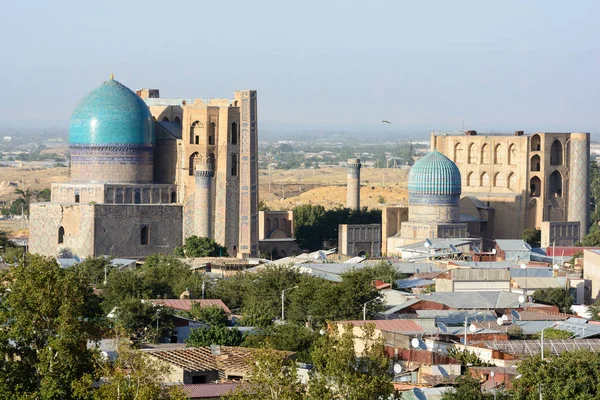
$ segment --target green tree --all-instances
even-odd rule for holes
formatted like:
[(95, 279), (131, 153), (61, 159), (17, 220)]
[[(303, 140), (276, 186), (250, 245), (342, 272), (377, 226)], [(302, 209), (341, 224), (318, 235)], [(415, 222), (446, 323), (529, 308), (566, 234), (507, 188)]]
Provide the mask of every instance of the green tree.
[(229, 321), (228, 317), (224, 310), (220, 307), (216, 306), (209, 306), (203, 307), (196, 303), (194, 303), (191, 308), (189, 312), (190, 317), (197, 321), (205, 323), (210, 326), (226, 326)]
[(212, 239), (204, 237), (200, 237), (193, 235), (185, 239), (184, 249), (186, 257), (194, 258), (195, 257), (219, 257), (217, 256), (227, 257), (228, 255), (226, 247), (221, 246)]
[(317, 332), (313, 332), (303, 326), (297, 325), (293, 323), (286, 323), (284, 324), (277, 324), (264, 329), (258, 334), (247, 335), (242, 345), (246, 347), (266, 347), (278, 350), (295, 352), (297, 361), (311, 363), (311, 359), (310, 352), (314, 343), (320, 336)]
[(532, 247), (539, 247), (541, 243), (541, 230), (531, 228), (533, 229), (525, 229), (523, 232), (523, 240), (527, 243)]
[(256, 351), (249, 365), (251, 365), (251, 370), (247, 378), (247, 382), (237, 387), (235, 391), (226, 397), (231, 400), (253, 400), (257, 399), (266, 400), (301, 400), (306, 399), (305, 394), (306, 387), (298, 379), (296, 367), (294, 362), (287, 354), (274, 350), (265, 348)]
[(481, 383), (479, 380), (467, 373), (457, 378), (456, 382), (457, 386), (453, 389), (444, 393), (441, 399), (444, 400), (489, 400), (494, 399), (493, 393), (483, 393), (481, 390)]
[(100, 375), (105, 378), (102, 384), (96, 389), (92, 389), (93, 379), (89, 376), (82, 382), (78, 382), (75, 386), (80, 397), (92, 400), (185, 400), (189, 398), (178, 385), (165, 386), (160, 384), (169, 375), (171, 367), (162, 361), (156, 360), (141, 352), (122, 346), (118, 352), (118, 356), (114, 363), (104, 361), (99, 368)]
[(50, 188), (46, 188), (39, 191), (35, 192), (35, 197), (37, 201), (44, 202), (49, 202), (51, 198), (51, 190)]
[(138, 299), (130, 298), (121, 301), (115, 310), (114, 324), (119, 329), (128, 334), (135, 345), (142, 343), (157, 343), (161, 337), (169, 336), (173, 328), (173, 312), (168, 308), (157, 305), (147, 301), (141, 301)]
[(3, 284), (0, 288), (0, 320), (4, 322), (0, 333), (0, 392), (6, 398), (28, 398), (51, 399), (74, 398), (72, 384), (93, 371), (97, 360), (97, 353), (86, 346), (87, 341), (98, 339), (102, 331), (99, 323), (100, 311), (94, 296), (83, 273), (77, 268), (61, 269), (55, 260), (33, 255), (28, 258), (27, 265), (21, 264), (8, 270), (1, 278)]
[[(547, 328), (545, 329), (544, 330), (544, 338), (548, 340), (555, 339), (568, 339), (572, 337), (574, 335), (571, 332), (564, 330), (552, 328)], [(534, 335), (535, 340), (536, 339), (540, 339), (541, 337), (541, 332)]]
[(534, 301), (540, 303), (549, 305), (553, 305), (559, 307), (560, 311), (564, 313), (571, 313), (571, 307), (573, 304), (573, 299), (570, 294), (568, 289), (560, 288), (551, 288), (547, 289), (539, 289), (534, 292), (532, 297)]
[(22, 213), (27, 215), (28, 205), (23, 198), (17, 198), (11, 203), (10, 212), (11, 214), (16, 215), (21, 215)]
[(349, 400), (378, 399), (387, 399), (394, 394), (394, 388), (392, 382), (392, 376), (389, 370), (389, 359), (385, 353), (383, 340), (374, 338), (374, 325), (368, 324), (362, 326), (364, 334), (361, 338), (365, 344), (364, 351), (357, 356), (354, 346), (354, 337), (352, 325), (346, 325), (340, 335), (335, 327), (332, 332), (326, 335), (317, 342), (312, 353), (312, 358), (314, 367), (310, 374), (309, 389), (310, 398), (326, 400), (340, 399)]
[(489, 366), (489, 364), (483, 361), (478, 357), (476, 353), (465, 350), (459, 350), (453, 346), (448, 352), (448, 355), (460, 361), (463, 365), (470, 366)]
[(600, 299), (597, 299), (593, 304), (589, 306), (588, 310), (591, 315), (591, 319), (595, 321), (599, 321), (600, 319)]
[(542, 390), (544, 399), (595, 399), (600, 398), (600, 384), (597, 379), (590, 378), (600, 376), (600, 354), (582, 350), (564, 352), (557, 356), (550, 356), (547, 352), (545, 360), (541, 360), (540, 356), (529, 357), (522, 360), (518, 367), (520, 378), (512, 381), (514, 389), (512, 394), (515, 400), (536, 400), (540, 398), (539, 391)]
[[(578, 245), (586, 247), (599, 247), (600, 245), (600, 226), (596, 224), (591, 226), (590, 231), (582, 240)], [(596, 213), (600, 213), (600, 210), (597, 210)]]
[(236, 327), (231, 328), (221, 325), (214, 325), (207, 328), (196, 328), (191, 330), (190, 334), (186, 340), (187, 346), (196, 347), (203, 347), (215, 344), (227, 346), (238, 346), (243, 342), (244, 336)]

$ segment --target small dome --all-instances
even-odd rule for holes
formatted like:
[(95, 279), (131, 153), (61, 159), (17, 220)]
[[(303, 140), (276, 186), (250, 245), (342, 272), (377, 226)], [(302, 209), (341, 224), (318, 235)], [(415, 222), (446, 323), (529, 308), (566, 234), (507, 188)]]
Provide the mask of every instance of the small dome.
[(82, 99), (73, 112), (70, 123), (69, 138), (70, 145), (120, 145), (125, 144), (150, 145), (154, 143), (153, 121), (149, 109), (143, 100), (128, 88), (112, 78), (95, 89)]
[(419, 160), (411, 167), (408, 178), (408, 189), (409, 195), (444, 196), (455, 196), (461, 194), (461, 174), (456, 164), (443, 154), (437, 151), (433, 151), (428, 154)]

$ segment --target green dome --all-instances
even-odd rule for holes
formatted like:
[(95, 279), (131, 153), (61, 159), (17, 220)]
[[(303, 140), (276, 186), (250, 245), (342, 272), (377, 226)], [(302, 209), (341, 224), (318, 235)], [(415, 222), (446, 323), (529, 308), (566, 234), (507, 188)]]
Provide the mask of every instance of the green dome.
[(414, 195), (419, 196), (460, 196), (461, 192), (461, 174), (456, 164), (443, 154), (437, 151), (432, 151), (414, 164), (410, 170), (408, 178), (408, 187), (409, 197)]
[(95, 89), (82, 99), (73, 112), (70, 123), (69, 138), (70, 145), (152, 145), (154, 141), (153, 122), (149, 109), (142, 99), (128, 88), (112, 78)]

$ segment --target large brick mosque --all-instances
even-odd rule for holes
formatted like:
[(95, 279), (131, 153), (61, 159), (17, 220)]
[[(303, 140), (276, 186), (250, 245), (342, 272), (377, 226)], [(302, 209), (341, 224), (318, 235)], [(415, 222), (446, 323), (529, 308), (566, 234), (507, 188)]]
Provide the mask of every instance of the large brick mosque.
[(75, 108), (70, 121), (69, 144), (71, 155), (71, 182), (52, 184), (51, 202), (31, 204), (29, 246), (32, 253), (53, 256), (66, 253), (83, 257), (110, 255), (125, 257), (144, 257), (156, 252), (169, 253), (191, 235), (210, 237), (227, 248), (230, 255), (239, 257), (256, 256), (258, 252), (258, 223), (257, 96), (254, 90), (236, 91), (233, 99), (190, 99), (160, 98), (158, 89), (142, 89), (135, 93), (112, 77), (84, 97)]

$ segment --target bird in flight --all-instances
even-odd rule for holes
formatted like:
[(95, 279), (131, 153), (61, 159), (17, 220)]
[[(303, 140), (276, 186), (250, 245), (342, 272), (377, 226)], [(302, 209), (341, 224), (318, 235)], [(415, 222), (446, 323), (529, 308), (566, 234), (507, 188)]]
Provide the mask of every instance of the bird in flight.
[(387, 124), (391, 124), (391, 122), (386, 120), (383, 120), (382, 123)]

